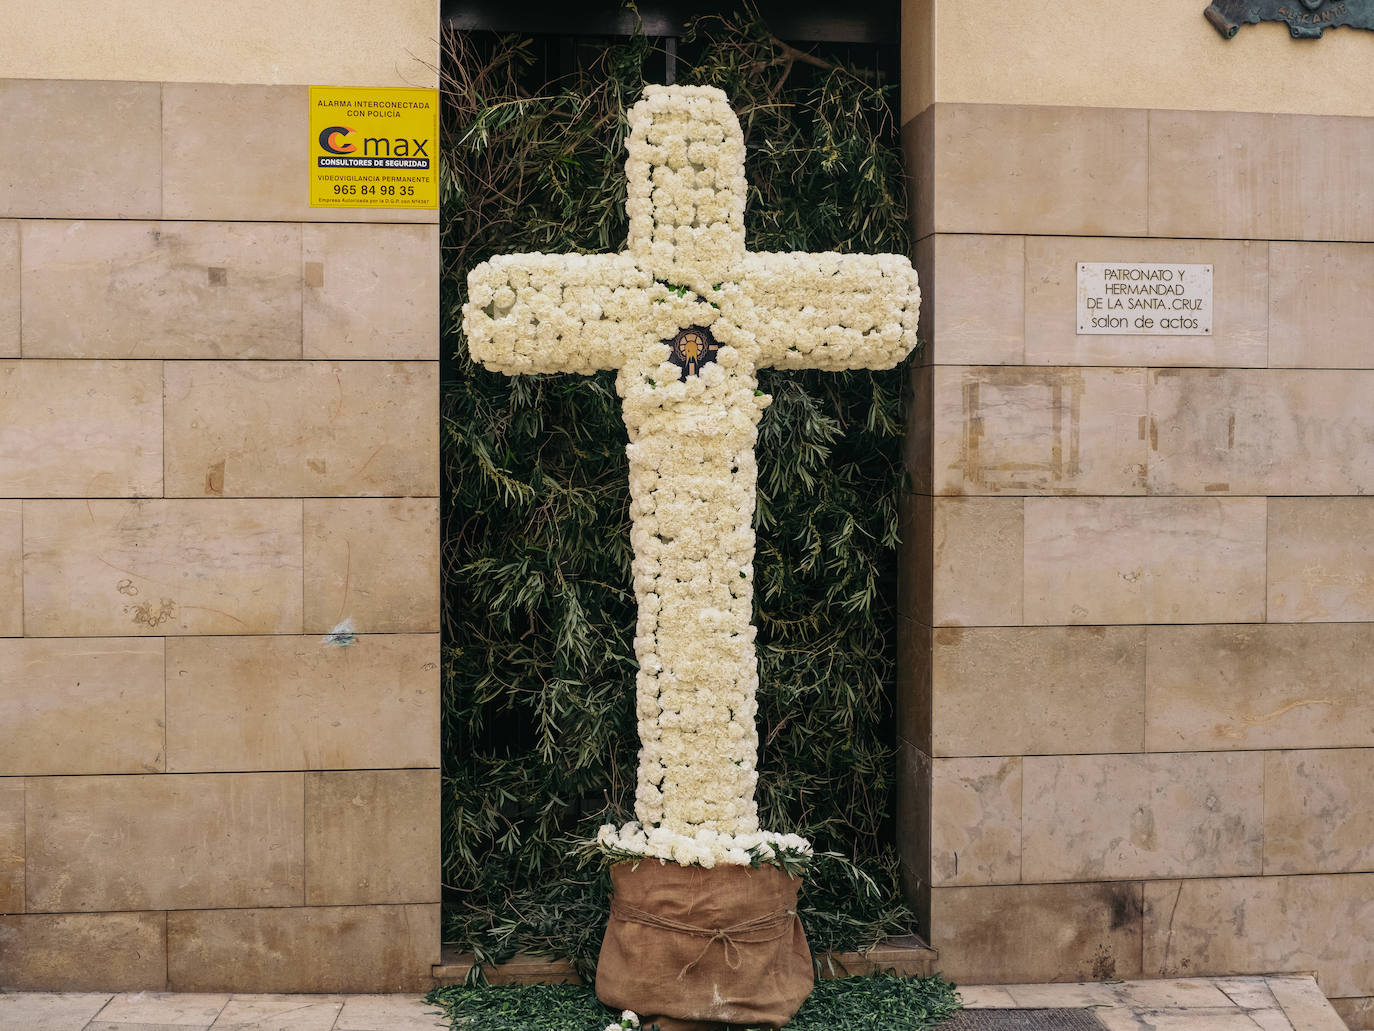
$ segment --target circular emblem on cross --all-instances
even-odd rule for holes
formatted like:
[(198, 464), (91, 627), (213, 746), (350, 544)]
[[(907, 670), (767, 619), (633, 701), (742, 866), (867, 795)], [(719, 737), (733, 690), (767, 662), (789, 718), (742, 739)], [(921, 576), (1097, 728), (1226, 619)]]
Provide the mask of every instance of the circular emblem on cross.
[(703, 364), (716, 360), (719, 346), (706, 327), (690, 326), (680, 330), (674, 337), (664, 341), (670, 348), (670, 360), (682, 370), (680, 378), (685, 381), (688, 375), (698, 375)]

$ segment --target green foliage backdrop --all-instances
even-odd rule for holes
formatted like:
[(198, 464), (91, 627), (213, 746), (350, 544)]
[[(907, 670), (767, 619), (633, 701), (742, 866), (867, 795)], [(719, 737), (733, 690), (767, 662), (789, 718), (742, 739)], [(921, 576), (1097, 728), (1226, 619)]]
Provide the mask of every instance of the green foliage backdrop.
[[(579, 846), (603, 823), (631, 819), (636, 753), (626, 442), (611, 374), (509, 377), (490, 373), (470, 361), (460, 325), (467, 269), (496, 252), (619, 251), (625, 242), (624, 111), (638, 97), (654, 54), (642, 35), (604, 51), (589, 67), (550, 86), (528, 82), (537, 52), (528, 39), (481, 40), (454, 33), (445, 40), (443, 268), (445, 346), (451, 355), (443, 395), (446, 594), (444, 836), (447, 940), (492, 959), (529, 949), (570, 956), (585, 974), (593, 967), (605, 919), (608, 876)], [(760, 426), (756, 614), (761, 669), (759, 802), (765, 827), (804, 834), (823, 852), (805, 886), (802, 915), (815, 950), (852, 948), (911, 930), (912, 916), (900, 900), (892, 833), (896, 509), (905, 377), (901, 369), (882, 373), (761, 373), (761, 386), (775, 397)], [(889, 86), (877, 86), (871, 73), (823, 64), (776, 41), (758, 23), (703, 16), (685, 36), (678, 81), (721, 86), (742, 120), (749, 150), (748, 244), (752, 250), (909, 252), (905, 191)]]

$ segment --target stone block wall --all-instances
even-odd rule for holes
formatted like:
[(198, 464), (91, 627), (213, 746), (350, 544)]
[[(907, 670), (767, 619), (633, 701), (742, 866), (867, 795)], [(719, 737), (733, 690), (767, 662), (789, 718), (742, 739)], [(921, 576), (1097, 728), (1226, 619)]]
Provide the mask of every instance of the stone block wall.
[[(1374, 471), (1374, 118), (935, 102), (907, 123), (908, 157), (917, 180), (917, 255), (925, 296), (926, 363), (914, 370), (902, 631), (905, 858), (909, 889), (929, 910), (929, 935), (947, 975), (970, 983), (1312, 971), (1350, 1015), (1367, 1008), (1374, 981)], [(1204, 262), (1214, 265), (1214, 318), (1211, 336), (1077, 336), (1074, 319), (1077, 262)]]
[[(386, 991), (426, 988), (439, 953), (438, 212), (307, 208), (307, 87), (0, 79), (0, 621), (0, 988), (107, 990)], [(322, 638), (345, 619), (357, 628), (356, 644), (331, 648)]]

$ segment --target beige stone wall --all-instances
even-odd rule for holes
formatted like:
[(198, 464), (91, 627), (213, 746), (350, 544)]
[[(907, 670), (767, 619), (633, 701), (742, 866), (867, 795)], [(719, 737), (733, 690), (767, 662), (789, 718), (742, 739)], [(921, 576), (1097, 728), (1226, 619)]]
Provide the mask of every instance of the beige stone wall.
[(192, 82), (436, 87), (438, 66), (436, 0), (288, 0), (235, 0), (231, 4), (195, 0), (32, 0), (6, 5), (4, 34), (0, 39), (0, 75), (17, 78)]
[[(914, 371), (903, 589), (903, 847), (909, 886), (928, 908), (931, 941), (948, 976), (968, 983), (1314, 970), (1353, 1021), (1374, 997), (1374, 676), (1369, 659), (1374, 640), (1374, 297), (1374, 119), (1092, 107), (936, 103), (907, 124), (908, 156), (915, 174), (927, 363)], [(1199, 261), (1215, 266), (1211, 336), (1076, 336), (1076, 262)]]
[[(0, 82), (0, 507), (0, 988), (378, 991), (425, 988), (439, 952), (438, 213), (307, 208), (306, 86), (6, 79)], [(380, 77), (363, 67), (274, 64), (288, 80)], [(55, 39), (76, 16), (38, 3), (20, 13)], [(357, 626), (357, 644), (327, 648), (321, 637), (346, 618)], [(17, 65), (4, 54), (6, 72), (55, 74), (66, 65)], [(208, 76), (268, 76), (249, 61), (234, 73), (205, 64)], [(138, 54), (116, 49), (126, 80)], [(152, 76), (183, 65), (151, 63), (137, 70)]]
[(1369, 89), (1368, 66), (1374, 58), (1374, 33), (1348, 28), (1329, 29), (1322, 40), (1293, 41), (1285, 24), (1244, 25), (1233, 39), (1225, 40), (1202, 16), (1208, 0), (1155, 0), (1129, 4), (1111, 0), (1080, 0), (1072, 4), (1047, 0), (984, 3), (979, 0), (903, 0), (904, 73), (902, 87), (903, 119), (910, 119), (934, 102), (991, 103), (1359, 115), (1374, 115), (1374, 96)]

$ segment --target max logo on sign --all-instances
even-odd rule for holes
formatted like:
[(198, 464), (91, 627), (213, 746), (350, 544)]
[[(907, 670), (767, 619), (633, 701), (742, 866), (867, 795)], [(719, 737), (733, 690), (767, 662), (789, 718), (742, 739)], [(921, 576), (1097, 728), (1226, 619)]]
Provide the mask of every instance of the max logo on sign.
[(352, 130), (346, 127), (338, 126), (332, 126), (324, 128), (320, 133), (318, 139), (321, 148), (328, 153), (336, 155), (344, 155), (353, 153), (356, 149), (355, 145), (351, 143), (336, 143), (336, 137), (352, 135)]
[[(388, 157), (428, 157), (426, 149), (429, 141), (401, 138), (369, 138), (363, 138), (363, 154), (367, 156)], [(355, 153), (357, 147), (352, 143), (340, 142), (339, 137), (352, 136), (353, 130), (339, 125), (324, 128), (320, 133), (318, 139), (321, 148), (327, 153), (335, 155), (346, 155)]]

